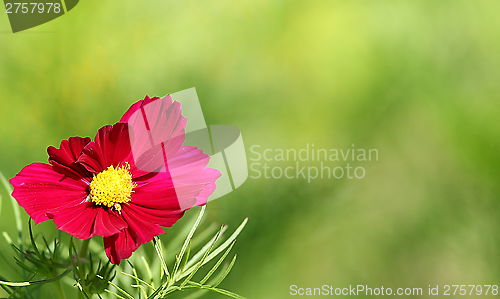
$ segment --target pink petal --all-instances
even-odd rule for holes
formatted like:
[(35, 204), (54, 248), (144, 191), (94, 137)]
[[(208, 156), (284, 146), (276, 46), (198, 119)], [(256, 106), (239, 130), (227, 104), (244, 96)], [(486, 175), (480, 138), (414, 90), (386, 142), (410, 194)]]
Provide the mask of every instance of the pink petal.
[(34, 163), (25, 167), (13, 178), (10, 181), (14, 188), (12, 195), (18, 202), (35, 221), (37, 224), (53, 217), (60, 210), (67, 206), (74, 206), (83, 202), (86, 198), (88, 194), (88, 185), (85, 181), (76, 179), (74, 177), (56, 172), (51, 165), (40, 163)]
[(131, 203), (141, 206), (157, 209), (182, 210), (182, 207), (192, 207), (196, 202), (195, 198), (202, 190), (204, 186), (192, 186), (190, 185), (174, 187), (170, 174), (166, 172), (160, 172), (134, 180), (137, 185), (132, 196)]
[(167, 160), (174, 155), (183, 144), (185, 136), (184, 129), (188, 120), (181, 113), (181, 106), (179, 102), (174, 101), (169, 95), (161, 99), (156, 97), (152, 99), (146, 96), (145, 101), (140, 101), (132, 106), (121, 119), (122, 122), (126, 122), (130, 125), (134, 138), (131, 138), (133, 156), (136, 162), (138, 169), (145, 172), (153, 172), (163, 165), (165, 160)]
[(216, 188), (215, 180), (221, 176), (221, 174), (218, 170), (214, 169), (206, 168), (200, 176), (205, 176), (210, 177), (210, 183), (204, 186), (203, 190), (202, 190), (196, 198), (196, 202), (195, 205), (198, 206), (202, 206), (206, 204), (210, 195), (212, 195)]
[(208, 198), (215, 190), (216, 186), (215, 181), (222, 175), (217, 169), (206, 168), (210, 158), (199, 149), (191, 146), (183, 146), (176, 154), (175, 156), (168, 161), (168, 170), (172, 178), (176, 191), (179, 189), (179, 186), (192, 186), (192, 188), (202, 187), (202, 189), (197, 195), (195, 205), (200, 206), (206, 204)]

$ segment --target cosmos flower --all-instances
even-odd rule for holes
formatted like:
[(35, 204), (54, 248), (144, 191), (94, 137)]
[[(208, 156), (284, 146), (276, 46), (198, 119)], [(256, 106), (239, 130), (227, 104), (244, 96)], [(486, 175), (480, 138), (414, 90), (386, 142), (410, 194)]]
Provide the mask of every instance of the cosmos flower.
[(147, 98), (132, 105), (119, 122), (99, 129), (93, 142), (90, 138), (74, 137), (62, 141), (59, 148), (48, 147), (49, 163), (34, 163), (23, 168), (10, 182), (14, 187), (13, 196), (37, 224), (52, 219), (59, 229), (81, 239), (88, 239), (98, 235), (103, 237), (106, 254), (112, 263), (119, 264), (121, 260), (129, 257), (141, 244), (151, 241), (154, 236), (164, 233), (163, 227), (170, 227), (191, 207), (204, 205), (215, 189), (215, 181), (221, 175), (219, 171), (206, 167), (210, 157), (196, 147), (183, 145), (185, 128), (187, 120), (181, 113), (180, 103), (167, 96), (163, 98)]

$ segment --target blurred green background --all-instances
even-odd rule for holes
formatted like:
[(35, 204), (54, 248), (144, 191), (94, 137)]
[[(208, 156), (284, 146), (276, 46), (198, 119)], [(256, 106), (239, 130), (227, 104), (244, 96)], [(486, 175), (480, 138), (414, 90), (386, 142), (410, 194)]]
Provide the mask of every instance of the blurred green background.
[[(500, 284), (500, 116), (500, 1), (260, 1), (107, 1), (85, 0), (63, 17), (24, 32), (12, 35), (6, 14), (0, 17), (0, 170), (10, 179), (28, 163), (47, 160), (46, 148), (72, 136), (94, 136), (99, 127), (117, 122), (129, 106), (147, 94), (161, 96), (195, 86), (208, 124), (222, 124), (240, 127), (249, 158), (252, 144), (265, 148), (300, 149), (313, 142), (316, 148), (377, 148), (380, 161), (358, 163), (367, 170), (364, 179), (316, 179), (309, 183), (303, 179), (250, 179), (234, 192), (208, 204), (209, 220), (228, 224), (234, 229), (247, 215), (250, 220), (233, 251), (239, 254), (235, 268), (221, 286), (249, 298), (290, 298), (290, 285), (305, 287), (364, 285), (372, 287), (423, 287), (450, 284)], [(14, 218), (4, 189), (0, 229), (14, 236)], [(295, 162), (268, 162), (272, 166), (293, 166)], [(10, 253), (7, 243), (1, 239), (0, 251)], [(224, 298), (217, 294), (208, 294), (205, 298)], [(55, 226), (47, 222), (44, 229), (53, 230)], [(7, 271), (0, 274), (17, 279)]]

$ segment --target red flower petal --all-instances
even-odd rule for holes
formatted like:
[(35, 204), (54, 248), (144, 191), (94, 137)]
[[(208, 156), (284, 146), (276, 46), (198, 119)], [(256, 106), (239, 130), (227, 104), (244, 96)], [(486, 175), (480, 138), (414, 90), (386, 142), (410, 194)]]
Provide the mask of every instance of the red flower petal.
[(143, 206), (131, 203), (130, 202), (129, 207), (132, 210), (143, 219), (148, 219), (148, 222), (160, 225), (164, 227), (171, 227), (183, 216), (184, 212), (178, 209), (177, 210), (163, 209), (159, 209), (153, 205), (148, 206)]
[(127, 223), (119, 217), (117, 212), (113, 212), (109, 209), (97, 206), (92, 202), (86, 202), (76, 206), (68, 206), (62, 209), (53, 219), (59, 229), (81, 239), (87, 239), (97, 235), (107, 237), (118, 233), (127, 227)]
[(10, 182), (15, 187), (12, 195), (37, 224), (52, 218), (62, 209), (67, 206), (74, 206), (82, 203), (86, 198), (88, 194), (87, 187), (87, 183), (82, 180), (75, 179), (74, 177), (56, 172), (51, 165), (40, 163), (34, 163), (23, 168)]
[(102, 127), (98, 132), (95, 138), (95, 141), (87, 144), (83, 150), (82, 155), (78, 158), (77, 162), (82, 164), (89, 171), (93, 173), (98, 173), (104, 170), (111, 165), (116, 166), (121, 165), (124, 161), (128, 161), (131, 150), (128, 125), (123, 123), (118, 123), (113, 126), (109, 125)]
[(84, 147), (91, 141), (89, 137), (84, 138), (78, 137), (72, 137), (67, 140), (63, 140), (60, 145), (59, 149), (54, 148), (56, 147), (50, 146), (47, 150), (49, 157), (49, 163), (53, 165), (55, 170), (59, 172), (69, 174), (67, 175), (72, 175), (76, 178), (81, 177), (86, 177), (91, 178), (90, 174), (81, 164), (75, 163), (80, 156)]
[(154, 236), (164, 233), (163, 229), (159, 225), (148, 222), (126, 205), (122, 205), (122, 215), (124, 219), (128, 224), (128, 227), (121, 232), (110, 237), (104, 238), (104, 244), (106, 253), (112, 264), (119, 264), (122, 260), (130, 257), (131, 255), (139, 246), (152, 240)]
[(106, 254), (109, 259), (111, 263), (119, 265), (122, 259), (125, 259), (131, 256), (134, 251), (140, 246), (136, 244), (128, 229), (124, 229), (121, 233), (108, 237), (103, 238), (104, 245)]
[(50, 146), (47, 150), (49, 155), (49, 159), (62, 165), (70, 167), (79, 157), (84, 147), (91, 141), (89, 137), (84, 138), (78, 137), (70, 137), (69, 140), (64, 140), (62, 141), (59, 149), (54, 148), (56, 147)]

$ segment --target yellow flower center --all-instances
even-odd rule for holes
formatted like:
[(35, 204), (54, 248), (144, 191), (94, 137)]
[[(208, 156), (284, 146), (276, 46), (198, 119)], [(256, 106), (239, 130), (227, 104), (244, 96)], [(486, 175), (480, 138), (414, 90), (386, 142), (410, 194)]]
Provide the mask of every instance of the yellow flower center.
[(102, 205), (109, 208), (114, 207), (119, 213), (121, 210), (121, 204), (129, 203), (133, 189), (138, 185), (132, 182), (132, 176), (129, 170), (130, 166), (127, 162), (123, 166), (115, 168), (114, 166), (110, 166), (106, 169), (94, 176), (90, 184), (90, 197), (92, 201), (98, 205)]

